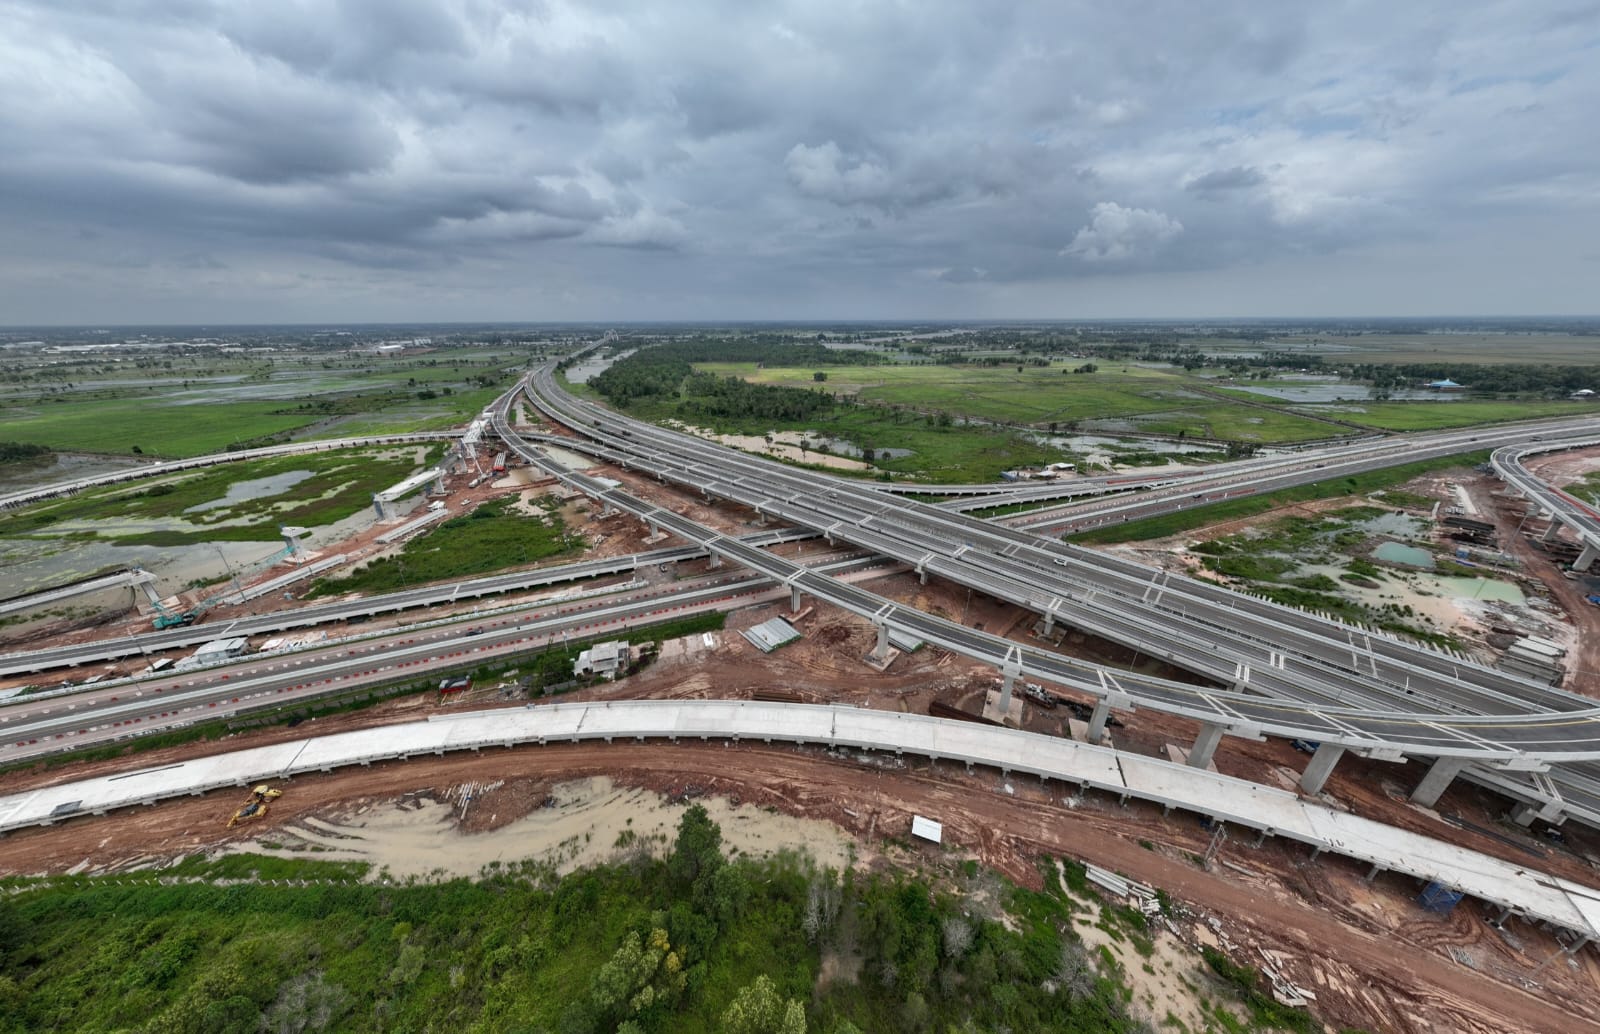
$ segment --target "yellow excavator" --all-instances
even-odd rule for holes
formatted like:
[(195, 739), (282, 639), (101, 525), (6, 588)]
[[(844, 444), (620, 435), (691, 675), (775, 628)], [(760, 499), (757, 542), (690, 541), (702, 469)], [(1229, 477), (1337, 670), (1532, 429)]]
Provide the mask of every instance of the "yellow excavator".
[(269, 809), (269, 802), (281, 796), (282, 791), (264, 784), (256, 786), (252, 791), (250, 798), (234, 812), (226, 824), (226, 828), (232, 828), (240, 822), (251, 821), (265, 816)]

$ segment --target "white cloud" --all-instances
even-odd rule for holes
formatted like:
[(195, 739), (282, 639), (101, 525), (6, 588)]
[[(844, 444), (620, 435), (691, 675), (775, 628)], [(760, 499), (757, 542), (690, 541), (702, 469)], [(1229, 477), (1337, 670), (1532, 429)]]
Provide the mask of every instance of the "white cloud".
[(864, 158), (848, 162), (835, 142), (831, 140), (815, 147), (797, 143), (788, 153), (785, 162), (791, 181), (801, 193), (812, 197), (841, 203), (872, 202), (884, 201), (890, 197), (893, 185), (889, 173), (881, 166)]
[(1126, 208), (1114, 202), (1099, 202), (1092, 210), (1090, 223), (1079, 230), (1071, 243), (1060, 251), (1061, 256), (1075, 257), (1090, 262), (1120, 262), (1153, 254), (1183, 231), (1182, 223), (1158, 211), (1138, 208)]

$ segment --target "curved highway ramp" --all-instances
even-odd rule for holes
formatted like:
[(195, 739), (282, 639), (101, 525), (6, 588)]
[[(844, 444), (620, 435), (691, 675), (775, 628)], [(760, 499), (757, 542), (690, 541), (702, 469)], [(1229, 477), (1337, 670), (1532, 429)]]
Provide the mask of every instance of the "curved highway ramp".
[(424, 722), (384, 726), (254, 748), (151, 769), (52, 786), (0, 798), (0, 833), (211, 790), (420, 755), (557, 742), (665, 739), (754, 740), (903, 753), (990, 767), (1175, 807), (1292, 840), (1374, 866), (1446, 885), (1534, 921), (1550, 922), (1588, 941), (1600, 935), (1600, 890), (1310, 802), (1294, 794), (1225, 775), (1044, 735), (928, 717), (831, 705), (805, 705), (747, 701), (618, 701), (528, 706), (443, 716)]

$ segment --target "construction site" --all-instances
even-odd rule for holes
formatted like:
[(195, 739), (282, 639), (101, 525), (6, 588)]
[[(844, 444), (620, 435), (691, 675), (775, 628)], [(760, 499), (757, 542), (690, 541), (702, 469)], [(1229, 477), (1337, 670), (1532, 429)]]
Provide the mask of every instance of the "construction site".
[[(470, 876), (494, 858), (567, 854), (565, 865), (607, 857), (571, 852), (572, 822), (540, 825), (539, 814), (568, 797), (587, 828), (694, 799), (724, 800), (726, 823), (748, 828), (750, 850), (813, 846), (828, 838), (785, 823), (826, 823), (859, 869), (919, 867), (952, 882), (969, 858), (1025, 886), (1040, 883), (1040, 855), (1077, 858), (1108, 874), (1097, 893), (1139, 904), (1133, 887), (1157, 888), (1185, 906), (1181, 917), (1156, 923), (1180, 961), (1152, 974), (1128, 964), (1137, 991), (1205, 1030), (1193, 975), (1201, 949), (1220, 950), (1269, 972), (1280, 1000), (1307, 1007), (1328, 1026), (1401, 1031), (1548, 1031), (1600, 1024), (1594, 996), (1600, 959), (1555, 927), (1528, 922), (1444, 887), (1309, 850), (1291, 840), (1212, 825), (1188, 812), (971, 765), (873, 752), (758, 743), (528, 745), (499, 753), (421, 757), (311, 774), (256, 789), (244, 806), (218, 805), (215, 794), (12, 833), (0, 841), (0, 870), (10, 874), (120, 874), (152, 872), (194, 853), (277, 852), (292, 856), (346, 852), (391, 872), (409, 871), (407, 857), (441, 859), (423, 872)], [(594, 646), (561, 702), (734, 699), (835, 705), (981, 721), (1000, 684), (994, 669), (939, 649), (901, 641), (885, 663), (865, 663), (876, 634), (870, 622), (818, 601), (794, 614), (783, 591), (728, 613), (722, 630), (668, 641), (638, 673), (620, 677), (616, 642)], [(1588, 584), (1562, 575), (1564, 552), (1485, 475), (1457, 469), (1402, 486), (1436, 530), (1439, 551), (1493, 550), (1527, 602), (1517, 607), (1408, 591), (1473, 651), (1594, 696), (1600, 609), (1587, 601)], [(1408, 801), (1408, 766), (1348, 757), (1314, 798), (1323, 806), (1588, 885), (1600, 864), (1600, 836), (1577, 824), (1530, 830), (1507, 822), (1505, 798), (1458, 781), (1430, 808)], [(583, 536), (585, 558), (620, 556), (660, 543), (629, 516), (599, 509), (520, 468), (496, 474), (469, 452), (374, 499), (378, 523), (317, 555), (350, 565), (439, 519), (509, 495), (527, 501), (549, 493), (560, 517)], [(512, 672), (505, 677), (389, 699), (361, 710), (87, 763), (10, 771), (10, 794), (304, 738), (540, 702)], [(1033, 618), (1021, 609), (893, 565), (852, 574), (883, 596), (1010, 639), (1039, 641)], [(125, 631), (191, 612), (219, 630), (207, 661), (241, 656), (252, 644), (224, 636), (231, 615), (292, 607), (275, 573), (253, 586), (230, 583), (192, 601), (150, 598)], [(1219, 774), (1296, 792), (1300, 743), (1228, 739), (1210, 767)], [(1109, 745), (1131, 755), (1177, 760), (1196, 734), (1195, 722), (1146, 710), (1111, 722)], [(758, 515), (680, 493), (621, 468), (597, 470), (642, 497), (732, 535), (758, 528)], [(1013, 711), (1020, 729), (1063, 740), (1082, 739), (1087, 705), (1032, 683), (1020, 688)], [(1204, 572), (1191, 545), (1288, 516), (1313, 516), (1334, 504), (1305, 504), (1172, 540), (1119, 548), (1150, 562)], [(1070, 631), (1053, 636), (1053, 648), (1103, 665), (1188, 677), (1126, 647)], [(716, 575), (705, 559), (629, 575), (629, 585)], [(805, 541), (770, 547), (792, 558), (848, 557), (851, 550)], [(1544, 460), (1557, 480), (1600, 466), (1591, 452)], [(931, 815), (943, 828), (937, 847), (908, 836), (914, 817)], [(405, 800), (430, 802), (422, 827), (389, 810)], [(398, 506), (409, 493), (442, 488), (442, 507)], [(365, 636), (403, 622), (381, 616), (359, 626)], [(540, 600), (547, 592), (496, 600), (497, 607)], [(470, 615), (478, 602), (441, 609)]]

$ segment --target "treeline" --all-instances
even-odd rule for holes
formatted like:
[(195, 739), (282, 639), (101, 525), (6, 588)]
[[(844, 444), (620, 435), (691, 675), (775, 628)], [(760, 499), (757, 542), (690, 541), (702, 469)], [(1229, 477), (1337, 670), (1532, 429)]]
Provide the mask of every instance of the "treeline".
[(621, 409), (636, 400), (684, 401), (681, 410), (690, 415), (779, 420), (805, 420), (832, 407), (832, 397), (817, 391), (749, 383), (737, 377), (722, 377), (694, 371), (692, 364), (706, 362), (750, 362), (805, 366), (856, 365), (858, 358), (869, 365), (884, 361), (874, 353), (829, 350), (816, 344), (790, 344), (734, 339), (688, 341), (646, 348), (616, 362), (588, 382), (591, 387)]
[(1352, 379), (1371, 382), (1375, 388), (1405, 387), (1424, 382), (1449, 378), (1476, 393), (1566, 395), (1585, 388), (1600, 392), (1600, 366), (1581, 366), (1542, 364), (1505, 364), (1485, 365), (1430, 362), (1407, 364), (1358, 364), (1348, 368), (1347, 375)]
[(690, 415), (782, 421), (796, 421), (809, 419), (832, 408), (834, 403), (830, 395), (817, 391), (751, 383), (736, 377), (719, 377), (706, 373), (694, 373), (684, 382), (680, 412)]
[(50, 455), (52, 450), (47, 446), (29, 443), (7, 441), (0, 443), (0, 464), (28, 462)]
[[(329, 863), (297, 863), (240, 856), (180, 866), (182, 873), (221, 882), (124, 886), (119, 878), (69, 878), (0, 898), (0, 1031), (125, 1030), (251, 1034), (263, 1030), (412, 1030), (758, 1034), (859, 1034), (863, 1031), (1014, 1031), (1113, 1034), (1152, 1029), (1129, 1014), (1131, 994), (1110, 955), (1090, 955), (1073, 932), (1074, 912), (1050, 869), (1049, 892), (1033, 892), (984, 882), (982, 900), (939, 893), (920, 880), (821, 871), (790, 856), (770, 861), (727, 860), (718, 827), (697, 804), (685, 813), (665, 859), (629, 829), (616, 840), (618, 863), (559, 877), (549, 864), (491, 865), (483, 879), (420, 884), (346, 882), (350, 874)], [(1125, 908), (1105, 913), (1148, 956), (1143, 917)], [(265, 877), (310, 877), (310, 887), (270, 886), (244, 879), (251, 864)], [(825, 956), (838, 962), (831, 980), (818, 984)]]

